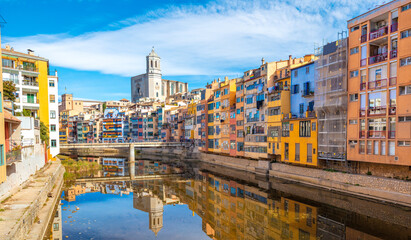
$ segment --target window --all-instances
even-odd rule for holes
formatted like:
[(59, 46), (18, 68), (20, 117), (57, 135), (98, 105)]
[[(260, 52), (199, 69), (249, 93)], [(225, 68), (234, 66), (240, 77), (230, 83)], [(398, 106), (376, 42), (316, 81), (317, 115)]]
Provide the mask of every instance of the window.
[(379, 141), (374, 141), (374, 155), (378, 155), (379, 153)]
[(269, 116), (280, 115), (281, 111), (280, 107), (276, 107), (272, 108), (269, 108), (268, 110), (268, 114)]
[(357, 93), (355, 94), (350, 94), (350, 102), (354, 102), (358, 101), (358, 94)]
[(49, 87), (55, 87), (55, 83), (54, 80), (49, 80)]
[(282, 136), (285, 137), (289, 137), (289, 122), (286, 122), (282, 124)]
[(302, 137), (310, 137), (311, 135), (311, 121), (300, 121), (299, 126), (299, 136)]
[(399, 118), (398, 116), (398, 121), (401, 122), (407, 122), (411, 121), (411, 116), (400, 116)]
[(359, 52), (359, 47), (353, 47), (355, 48), (351, 48), (350, 51), (350, 55), (351, 55), (355, 54)]
[(407, 29), (409, 30), (402, 31), (401, 34), (401, 39), (406, 38), (411, 36), (411, 29)]
[(307, 75), (310, 71), (310, 69), (308, 65), (306, 68), (306, 73)]
[(316, 123), (314, 121), (312, 124), (312, 131), (316, 131)]
[(294, 77), (298, 77), (298, 70), (295, 70), (294, 73)]
[(357, 120), (355, 119), (351, 120), (349, 120), (349, 124), (352, 125), (357, 124)]
[(59, 231), (59, 223), (54, 223), (53, 226), (53, 231)]
[(411, 57), (406, 57), (408, 58), (404, 58), (400, 60), (400, 66), (403, 67), (401, 66), (411, 65)]
[(56, 130), (56, 125), (55, 124), (51, 124), (50, 126), (50, 130), (51, 132), (55, 132)]
[(354, 70), (356, 71), (351, 71), (350, 73), (350, 77), (353, 78), (353, 77), (357, 77), (359, 73), (358, 70)]
[(364, 140), (360, 140), (359, 143), (359, 154), (364, 154), (365, 152), (365, 141)]
[(406, 95), (411, 94), (411, 85), (407, 85), (409, 86), (400, 86), (399, 89), (399, 95)]
[(386, 143), (387, 142), (383, 141), (381, 143), (381, 155), (386, 155)]
[(49, 95), (50, 99), (50, 103), (55, 103), (55, 95)]
[(51, 110), (50, 113), (50, 117), (51, 119), (55, 119), (56, 117), (56, 111), (55, 110)]
[(410, 143), (410, 141), (398, 141), (398, 145), (399, 147), (402, 146), (410, 146), (411, 141)]
[(51, 140), (51, 147), (56, 147), (56, 140)]
[(285, 157), (284, 155), (286, 161), (287, 160), (289, 159), (289, 144), (287, 143), (285, 143)]
[(395, 154), (395, 142), (393, 141), (389, 141), (388, 144), (388, 153), (390, 156), (394, 156)]
[(2, 143), (0, 146), (0, 166), (3, 166), (4, 164), (4, 146)]
[(407, 11), (405, 10), (411, 9), (411, 3), (409, 4), (408, 4), (402, 7), (401, 8), (402, 11)]
[(299, 106), (299, 113), (302, 114), (304, 113), (304, 103), (300, 103)]
[(358, 25), (353, 27), (349, 30), (352, 32), (357, 31), (355, 30), (359, 30), (359, 26)]
[(299, 84), (295, 84), (297, 85), (292, 85), (291, 90), (292, 90), (292, 94), (298, 94), (299, 92)]
[(300, 147), (299, 143), (295, 143), (295, 161), (300, 161)]

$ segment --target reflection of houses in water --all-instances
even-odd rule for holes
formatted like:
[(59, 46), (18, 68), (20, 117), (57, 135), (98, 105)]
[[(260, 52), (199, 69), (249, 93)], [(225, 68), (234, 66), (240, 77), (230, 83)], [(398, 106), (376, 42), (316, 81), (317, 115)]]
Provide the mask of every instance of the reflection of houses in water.
[(57, 206), (57, 208), (54, 217), (51, 228), (51, 234), (50, 239), (63, 239), (62, 236), (62, 223), (61, 208), (60, 201), (59, 204)]
[(171, 173), (171, 167), (159, 161), (139, 160), (136, 167), (137, 168), (136, 171), (138, 175), (144, 175), (163, 174), (167, 174)]
[(128, 188), (126, 182), (124, 181), (120, 181), (122, 182), (113, 182), (102, 184), (104, 187), (100, 189), (102, 189), (102, 193), (107, 194), (124, 195), (122, 194), (129, 195), (131, 191), (132, 190)]
[(199, 180), (173, 184), (176, 188), (175, 190), (183, 203), (187, 203), (190, 209), (201, 217), (203, 222), (202, 225), (203, 230), (211, 239), (316, 239), (317, 223), (317, 208), (312, 206), (279, 196), (272, 198), (267, 191), (257, 187), (245, 185), (235, 181), (213, 175), (209, 173), (201, 173)]
[(76, 184), (78, 185), (73, 186), (65, 191), (65, 200), (69, 202), (75, 201), (76, 200), (76, 196), (82, 194), (86, 193), (86, 187), (80, 184)]
[(102, 163), (104, 171), (104, 176), (125, 176), (126, 160), (125, 158), (117, 158), (107, 157), (103, 157), (102, 159)]

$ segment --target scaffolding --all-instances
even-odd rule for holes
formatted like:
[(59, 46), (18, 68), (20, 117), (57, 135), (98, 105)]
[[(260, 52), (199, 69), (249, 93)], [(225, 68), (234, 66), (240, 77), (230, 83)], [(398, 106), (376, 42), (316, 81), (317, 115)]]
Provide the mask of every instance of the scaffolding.
[(315, 68), (315, 108), (318, 118), (318, 158), (323, 161), (326, 165), (333, 164), (337, 161), (341, 163), (346, 163), (346, 127), (347, 120), (346, 116), (347, 112), (347, 47), (348, 43), (347, 32), (345, 31), (338, 34), (338, 40), (324, 45), (315, 49), (315, 54), (317, 58)]

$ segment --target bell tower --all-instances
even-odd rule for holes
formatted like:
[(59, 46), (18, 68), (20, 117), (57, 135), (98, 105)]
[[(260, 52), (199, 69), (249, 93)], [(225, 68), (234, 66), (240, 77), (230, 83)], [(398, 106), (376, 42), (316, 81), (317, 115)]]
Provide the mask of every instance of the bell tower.
[(153, 46), (151, 53), (146, 57), (146, 71), (148, 83), (148, 90), (149, 98), (157, 98), (157, 99), (162, 97), (161, 92), (162, 81), (162, 77), (160, 63), (161, 59), (156, 53)]

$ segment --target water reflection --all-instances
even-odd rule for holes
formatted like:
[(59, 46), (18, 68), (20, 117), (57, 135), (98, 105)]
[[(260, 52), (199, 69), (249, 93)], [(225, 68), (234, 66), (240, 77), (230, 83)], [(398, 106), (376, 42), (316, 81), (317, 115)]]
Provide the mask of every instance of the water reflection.
[[(276, 180), (270, 181), (235, 173), (219, 167), (214, 171), (208, 166), (181, 165), (141, 160), (136, 165), (136, 172), (140, 175), (167, 174), (185, 172), (189, 177), (143, 181), (77, 182), (63, 191), (63, 238), (74, 239), (200, 239), (345, 239), (407, 239), (411, 238), (409, 209), (405, 209), (340, 195)], [(367, 214), (367, 205), (375, 209), (376, 214)], [(325, 199), (319, 203), (317, 199)], [(380, 216), (382, 211), (386, 216)], [(100, 176), (108, 176), (104, 173)]]

